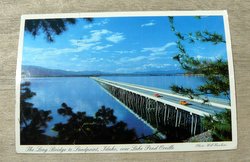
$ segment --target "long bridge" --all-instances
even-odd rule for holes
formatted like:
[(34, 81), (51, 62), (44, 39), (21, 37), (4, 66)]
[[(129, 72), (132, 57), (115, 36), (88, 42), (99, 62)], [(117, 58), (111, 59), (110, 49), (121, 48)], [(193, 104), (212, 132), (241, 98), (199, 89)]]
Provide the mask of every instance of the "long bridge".
[[(164, 128), (175, 128), (185, 130), (191, 136), (201, 133), (205, 131), (201, 123), (201, 118), (208, 115), (213, 115), (225, 111), (225, 109), (230, 109), (230, 105), (225, 102), (218, 103), (212, 102), (204, 103), (204, 101), (199, 99), (190, 99), (184, 96), (178, 95), (166, 90), (134, 84), (127, 83), (114, 81), (109, 80), (95, 77), (91, 77), (101, 86), (112, 96), (117, 99), (145, 121), (160, 131), (164, 132), (169, 131)], [(188, 104), (181, 104), (181, 100), (185, 102)]]

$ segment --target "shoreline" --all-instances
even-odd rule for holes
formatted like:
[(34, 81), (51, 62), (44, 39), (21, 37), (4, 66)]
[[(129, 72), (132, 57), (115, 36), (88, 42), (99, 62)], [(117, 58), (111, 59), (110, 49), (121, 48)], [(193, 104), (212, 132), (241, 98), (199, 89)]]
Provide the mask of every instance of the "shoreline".
[(94, 75), (96, 74), (90, 75), (54, 75), (48, 76), (42, 75), (26, 76), (22, 76), (21, 79), (28, 78), (40, 78), (59, 77), (57, 78), (62, 77), (95, 77), (112, 76), (124, 76), (129, 77), (146, 76), (205, 76), (202, 74), (188, 74), (182, 73), (178, 73), (176, 74), (98, 74)]

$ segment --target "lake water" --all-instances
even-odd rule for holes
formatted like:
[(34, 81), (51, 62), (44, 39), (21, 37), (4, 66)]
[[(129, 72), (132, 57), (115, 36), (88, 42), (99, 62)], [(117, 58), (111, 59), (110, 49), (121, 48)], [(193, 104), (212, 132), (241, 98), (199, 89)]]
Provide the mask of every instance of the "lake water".
[[(51, 110), (52, 112), (53, 120), (50, 122), (46, 131), (46, 134), (53, 136), (57, 134), (51, 130), (55, 123), (64, 122), (68, 121), (63, 117), (57, 113), (57, 109), (58, 109), (64, 101), (68, 106), (72, 107), (74, 112), (81, 111), (85, 111), (89, 115), (94, 115), (97, 110), (103, 105), (110, 108), (114, 109), (114, 114), (117, 118), (118, 121), (123, 121), (127, 123), (129, 128), (134, 128), (138, 136), (142, 134), (149, 135), (153, 133), (153, 130), (139, 118), (129, 111), (124, 107), (117, 101), (103, 90), (98, 84), (98, 83), (91, 79), (86, 77), (59, 77), (55, 78), (33, 78), (23, 80), (31, 82), (30, 90), (36, 93), (36, 96), (29, 100), (29, 102), (33, 103), (36, 108), (47, 110)], [(108, 79), (115, 81), (119, 81), (143, 85), (146, 86), (150, 86), (158, 88), (167, 89), (173, 84), (181, 85), (187, 87), (194, 88), (203, 83), (204, 81), (202, 77), (188, 76), (139, 76), (135, 77), (102, 77)]]
[(181, 76), (134, 76), (130, 77), (124, 76), (109, 76), (103, 77), (101, 78), (108, 79), (114, 81), (126, 82), (128, 83), (137, 84), (145, 86), (153, 87), (157, 88), (170, 90), (170, 86), (174, 84), (188, 88), (192, 88), (194, 89), (198, 86), (205, 82), (204, 78), (199, 76), (185, 76), (179, 75)]

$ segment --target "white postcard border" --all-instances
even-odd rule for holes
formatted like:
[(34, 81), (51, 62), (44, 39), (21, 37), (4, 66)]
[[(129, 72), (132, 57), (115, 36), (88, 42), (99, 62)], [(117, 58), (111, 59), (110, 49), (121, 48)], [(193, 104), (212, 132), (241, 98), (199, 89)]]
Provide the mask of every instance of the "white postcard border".
[[(131, 152), (129, 153), (138, 152), (161, 152), (184, 151), (196, 151), (219, 150), (228, 150), (237, 148), (237, 128), (235, 86), (233, 62), (233, 58), (232, 54), (230, 32), (229, 28), (228, 15), (226, 10), (216, 11), (149, 11), (127, 12), (116, 12), (74, 13), (43, 14), (25, 15), (21, 15), (21, 20), (19, 40), (17, 63), (16, 76), (16, 99), (15, 124), (16, 146), (16, 153), (124, 153)], [(214, 142), (201, 142), (179, 143), (171, 143), (149, 144), (125, 144), (103, 145), (20, 145), (20, 127), (19, 123), (20, 107), (20, 91), (21, 73), (22, 53), (23, 49), (24, 29), (25, 20), (31, 19), (66, 18), (93, 17), (122, 17), (145, 16), (198, 16), (223, 16), (226, 41), (227, 54), (228, 60), (229, 72), (231, 105), (232, 141)]]

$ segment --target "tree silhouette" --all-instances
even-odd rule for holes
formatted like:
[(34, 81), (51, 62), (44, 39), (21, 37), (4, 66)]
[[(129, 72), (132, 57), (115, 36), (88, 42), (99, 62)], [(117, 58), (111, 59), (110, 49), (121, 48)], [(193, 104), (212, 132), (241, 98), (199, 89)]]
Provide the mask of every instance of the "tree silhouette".
[(129, 129), (126, 123), (122, 121), (117, 121), (117, 118), (114, 114), (114, 110), (110, 108), (106, 108), (105, 106), (101, 106), (94, 116), (89, 116), (84, 112), (73, 112), (71, 107), (69, 107), (66, 103), (62, 103), (61, 107), (56, 111), (67, 119), (68, 119), (66, 123), (58, 123), (54, 125), (53, 130), (57, 132), (57, 136), (53, 137), (46, 135), (45, 130), (47, 127), (48, 123), (52, 120), (51, 111), (47, 111), (40, 109), (34, 107), (33, 104), (27, 101), (37, 94), (33, 93), (30, 89), (30, 82), (26, 82), (21, 84), (20, 104), (20, 133), (21, 145), (33, 145), (37, 144), (41, 145), (48, 144), (112, 144), (135, 143), (161, 142), (161, 139), (157, 136), (155, 134), (147, 136), (137, 137), (134, 129)]
[(212, 43), (216, 45), (220, 43), (225, 43), (223, 36), (217, 33), (212, 33), (207, 31), (196, 31), (195, 34), (193, 33), (184, 34), (178, 31), (177, 30), (174, 25), (174, 17), (169, 17), (169, 21), (171, 26), (172, 31), (174, 32), (177, 38), (176, 44), (179, 51), (173, 58), (174, 60), (178, 61), (182, 68), (189, 74), (201, 74), (206, 78), (206, 83), (200, 86), (195, 90), (176, 85), (172, 85), (171, 88), (174, 92), (189, 96), (191, 98), (203, 95), (211, 94), (217, 96), (221, 94), (225, 96), (230, 100), (229, 93), (229, 84), (228, 69), (228, 65), (227, 61), (220, 59), (213, 60), (207, 59), (199, 59), (189, 56), (183, 44), (183, 41), (189, 41), (189, 43), (194, 43), (198, 41), (205, 43)]
[(68, 119), (67, 123), (59, 123), (55, 124), (53, 130), (58, 132), (57, 139), (57, 144), (99, 144), (130, 143), (134, 143), (137, 138), (136, 134), (134, 129), (128, 129), (127, 124), (121, 121), (117, 122), (112, 109), (103, 106), (96, 112), (95, 117), (89, 116), (86, 115), (86, 112), (79, 112), (73, 113), (72, 108), (67, 105), (64, 102), (58, 110), (58, 113), (63, 116), (67, 117)]
[[(55, 35), (59, 35), (63, 33), (63, 32), (67, 30), (67, 26), (70, 25), (76, 24), (77, 20), (78, 19), (72, 18), (63, 18), (61, 19), (30, 19), (25, 21), (25, 31), (31, 33), (35, 38), (40, 32), (44, 33), (48, 42), (54, 42), (55, 39), (54, 38)], [(94, 20), (91, 18), (82, 18), (88, 22), (92, 22)]]
[(114, 112), (113, 110), (109, 108), (105, 108), (105, 106), (102, 106), (96, 113), (95, 115), (96, 121), (99, 124), (103, 125), (107, 125), (114, 124), (116, 122), (116, 118), (113, 114)]
[[(216, 96), (223, 95), (227, 97), (230, 104), (229, 87), (229, 81), (228, 62), (224, 60), (220, 59), (213, 60), (205, 59), (199, 59), (189, 56), (183, 44), (184, 41), (187, 41), (192, 44), (198, 41), (205, 43), (211, 43), (215, 45), (226, 42), (221, 34), (216, 33), (212, 33), (208, 31), (196, 31), (195, 33), (191, 33), (185, 34), (177, 31), (174, 25), (174, 17), (169, 17), (169, 20), (172, 31), (174, 32), (177, 38), (176, 44), (179, 51), (173, 58), (174, 60), (178, 61), (182, 68), (189, 74), (202, 74), (206, 81), (204, 84), (198, 87), (194, 90), (190, 88), (186, 88), (182, 86), (174, 85), (171, 86), (171, 90), (175, 92), (180, 94), (185, 95), (192, 99), (195, 97), (200, 97), (204, 102), (205, 103), (210, 101), (206, 98), (200, 96), (203, 95), (211, 94)], [(226, 111), (216, 115), (205, 116), (202, 122), (206, 129), (210, 129), (215, 140), (232, 140), (231, 123), (231, 110), (226, 110)], [(195, 17), (199, 19), (202, 17)]]
[(34, 105), (26, 100), (30, 99), (36, 95), (36, 94), (29, 89), (30, 84), (29, 81), (21, 84), (20, 106), (20, 124), (21, 144), (41, 144), (45, 142), (43, 141), (50, 141), (50, 137), (44, 134), (47, 123), (53, 118), (50, 116), (51, 112), (52, 111), (48, 111), (40, 110), (32, 106)]
[(211, 130), (213, 138), (216, 141), (228, 141), (232, 140), (231, 125), (231, 112), (230, 110), (226, 110), (225, 112), (213, 115), (205, 116), (203, 120), (202, 121), (203, 126), (204, 124), (205, 129)]
[[(185, 48), (183, 44), (184, 41), (188, 41), (190, 43), (194, 43), (198, 41), (205, 43), (212, 43), (216, 45), (220, 43), (225, 43), (224, 37), (216, 32), (212, 33), (206, 30), (204, 31), (196, 31), (195, 33), (191, 33), (185, 34), (178, 31), (177, 30), (174, 25), (174, 17), (169, 17), (169, 20), (172, 31), (174, 32), (177, 38), (176, 44), (179, 51), (173, 58), (174, 60), (178, 61), (182, 68), (189, 74), (202, 74), (206, 80), (205, 84), (200, 86), (195, 90), (176, 85), (172, 85), (170, 88), (175, 92), (181, 94), (186, 95), (193, 99), (193, 97), (198, 96), (210, 94), (217, 96), (221, 95), (221, 94), (227, 97), (230, 102), (229, 89), (229, 82), (228, 63), (224, 60), (219, 58), (215, 60), (207, 59), (200, 59), (192, 57), (187, 53)], [(207, 102), (207, 98), (203, 100)]]

